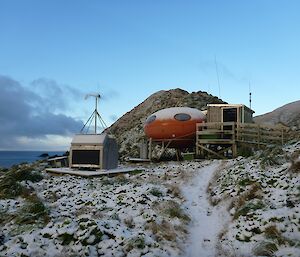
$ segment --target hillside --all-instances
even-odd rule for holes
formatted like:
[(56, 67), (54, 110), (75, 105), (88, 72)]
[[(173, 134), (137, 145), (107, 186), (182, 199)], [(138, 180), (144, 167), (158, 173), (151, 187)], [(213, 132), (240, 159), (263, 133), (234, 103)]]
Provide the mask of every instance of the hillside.
[(265, 124), (275, 125), (280, 123), (290, 127), (293, 127), (297, 129), (300, 129), (300, 100), (285, 105), (276, 109), (271, 112), (255, 117), (254, 119), (256, 123)]
[(190, 107), (202, 110), (208, 103), (223, 103), (222, 100), (205, 92), (199, 91), (190, 93), (184, 90), (178, 88), (166, 91), (162, 90), (155, 93), (150, 96), (140, 104), (125, 114), (114, 123), (108, 130), (115, 136), (120, 147), (120, 157), (129, 156), (138, 156), (139, 151), (138, 148), (138, 142), (144, 137), (143, 124), (147, 117), (151, 114), (161, 109), (172, 107)]

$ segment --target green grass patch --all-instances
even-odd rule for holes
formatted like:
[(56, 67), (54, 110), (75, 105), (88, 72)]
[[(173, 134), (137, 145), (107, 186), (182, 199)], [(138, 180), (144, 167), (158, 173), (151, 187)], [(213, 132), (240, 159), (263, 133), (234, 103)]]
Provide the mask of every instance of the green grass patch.
[(142, 173), (144, 171), (142, 170), (136, 169), (128, 172), (132, 175), (137, 175)]
[(239, 209), (237, 211), (234, 216), (235, 220), (236, 219), (240, 216), (245, 216), (249, 214), (251, 212), (255, 211), (259, 209), (263, 209), (265, 206), (265, 205), (262, 201), (258, 200), (259, 201), (251, 202), (247, 202)]

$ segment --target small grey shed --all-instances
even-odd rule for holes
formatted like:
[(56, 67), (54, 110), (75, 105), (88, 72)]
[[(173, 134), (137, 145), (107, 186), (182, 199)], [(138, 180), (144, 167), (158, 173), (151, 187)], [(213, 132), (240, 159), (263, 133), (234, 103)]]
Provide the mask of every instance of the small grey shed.
[(70, 154), (70, 168), (78, 168), (101, 169), (115, 169), (118, 165), (118, 147), (115, 139), (105, 133), (100, 134), (81, 134), (75, 135), (71, 143)]

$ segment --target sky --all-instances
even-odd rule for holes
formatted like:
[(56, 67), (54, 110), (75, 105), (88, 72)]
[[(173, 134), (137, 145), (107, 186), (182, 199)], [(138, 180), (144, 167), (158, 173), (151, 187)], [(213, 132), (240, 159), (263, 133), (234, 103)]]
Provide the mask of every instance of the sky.
[(158, 90), (181, 88), (190, 92), (197, 91), (204, 91), (217, 96), (230, 103), (243, 103), (249, 105), (249, 87), (252, 93), (252, 107), (258, 116), (290, 102), (299, 100), (300, 20), (300, 1), (287, 0), (212, 0), (208, 1), (194, 0), (54, 0), (0, 0), (0, 134), (0, 150), (67, 150), (73, 134), (78, 132), (91, 113), (94, 102), (91, 98), (84, 100), (85, 94), (97, 92), (101, 93), (100, 111), (105, 121), (109, 125)]

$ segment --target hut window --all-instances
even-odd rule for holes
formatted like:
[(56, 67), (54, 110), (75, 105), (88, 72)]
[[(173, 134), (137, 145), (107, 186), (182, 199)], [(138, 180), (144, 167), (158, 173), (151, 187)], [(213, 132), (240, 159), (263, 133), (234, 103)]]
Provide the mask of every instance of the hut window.
[(178, 113), (180, 114), (176, 114), (174, 117), (176, 120), (181, 121), (187, 121), (191, 119), (191, 116), (189, 114), (183, 113)]
[(154, 120), (155, 122), (156, 116), (157, 115), (153, 115), (149, 117), (148, 117), (145, 123), (148, 124), (153, 122)]

